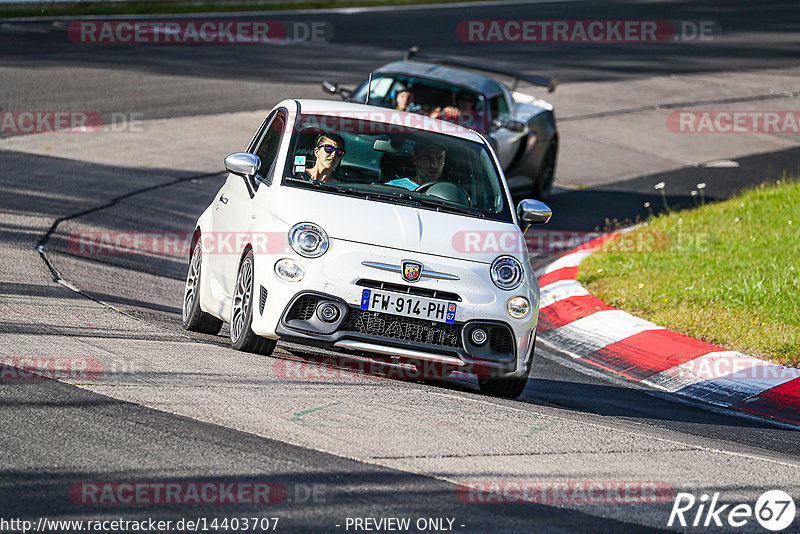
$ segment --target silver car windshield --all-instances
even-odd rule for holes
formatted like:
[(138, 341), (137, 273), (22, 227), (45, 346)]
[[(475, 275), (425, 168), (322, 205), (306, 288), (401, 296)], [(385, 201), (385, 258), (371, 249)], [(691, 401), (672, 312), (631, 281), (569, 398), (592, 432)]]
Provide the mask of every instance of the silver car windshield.
[[(391, 123), (323, 115), (302, 115), (298, 117), (293, 134), (283, 184), (298, 187), (315, 187), (324, 192), (355, 195), (378, 201), (415, 205), (419, 207), (511, 222), (512, 217), (501, 176), (486, 145), (447, 134), (428, 131), (437, 128), (441, 131), (456, 127), (422, 116), (396, 113), (399, 118)], [(414, 128), (414, 120), (426, 130)]]

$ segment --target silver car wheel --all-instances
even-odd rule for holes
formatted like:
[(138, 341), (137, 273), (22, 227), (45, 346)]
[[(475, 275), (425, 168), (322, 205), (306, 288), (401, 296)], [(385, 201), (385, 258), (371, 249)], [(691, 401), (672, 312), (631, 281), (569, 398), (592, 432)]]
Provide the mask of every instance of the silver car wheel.
[(184, 324), (188, 322), (196, 296), (199, 283), (201, 264), (201, 248), (198, 244), (194, 251), (188, 272), (185, 287), (182, 312), (182, 317)]
[(251, 303), (252, 297), (253, 266), (252, 257), (248, 256), (244, 260), (239, 271), (237, 278), (233, 302), (233, 306), (230, 329), (231, 339), (234, 343), (238, 341), (244, 333), (245, 325)]

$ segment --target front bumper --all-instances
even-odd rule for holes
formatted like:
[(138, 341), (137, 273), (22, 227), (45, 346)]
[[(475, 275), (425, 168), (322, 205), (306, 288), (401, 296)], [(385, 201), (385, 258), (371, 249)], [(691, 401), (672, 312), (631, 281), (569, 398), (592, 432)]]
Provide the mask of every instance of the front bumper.
[[(342, 350), (450, 364), (470, 373), (473, 366), (500, 376), (521, 376), (531, 355), (538, 313), (539, 292), (535, 277), (526, 269), (525, 283), (513, 292), (496, 289), (489, 279), (489, 266), (484, 263), (402, 251), (331, 239), (331, 246), (323, 258), (311, 260), (285, 255), (302, 264), (306, 274), (300, 282), (287, 282), (276, 277), (273, 267), (279, 256), (256, 255), (255, 297), (262, 301), (254, 309), (252, 330), (258, 335), (336, 350)], [(403, 291), (404, 286), (411, 294), (443, 302), (456, 301), (455, 323), (451, 324), (363, 310), (359, 308), (364, 288), (380, 288), (384, 291)], [(428, 270), (458, 275), (458, 281), (438, 279), (403, 284), (400, 275), (362, 265), (364, 260), (399, 265), (405, 258), (420, 261)], [(523, 295), (531, 302), (531, 310), (524, 319), (513, 319), (506, 313), (506, 301), (514, 295)], [(315, 313), (320, 300), (336, 304), (338, 310), (337, 321), (326, 323)], [(480, 324), (490, 335), (483, 349), (470, 342), (471, 330)]]
[[(517, 372), (518, 350), (511, 327), (503, 322), (491, 320), (471, 320), (466, 322), (449, 324), (365, 310), (356, 307), (335, 296), (313, 291), (305, 291), (296, 295), (284, 310), (276, 332), (281, 339), (323, 348), (345, 350), (390, 356), (406, 360), (432, 361), (457, 367), (469, 372), (509, 375)], [(318, 312), (325, 305), (335, 306), (338, 311), (335, 320), (325, 321)], [(471, 340), (471, 332), (478, 327), (489, 333), (487, 340), (479, 345)]]

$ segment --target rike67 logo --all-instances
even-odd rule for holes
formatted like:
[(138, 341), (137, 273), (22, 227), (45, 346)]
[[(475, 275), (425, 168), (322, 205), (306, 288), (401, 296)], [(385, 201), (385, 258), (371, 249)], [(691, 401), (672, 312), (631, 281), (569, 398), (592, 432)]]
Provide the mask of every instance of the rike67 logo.
[(715, 492), (711, 497), (707, 494), (702, 494), (699, 499), (690, 493), (680, 492), (676, 495), (668, 521), (666, 526), (695, 527), (711, 527), (740, 528), (750, 525), (747, 531), (752, 531), (752, 520), (754, 519), (765, 529), (776, 532), (785, 530), (795, 522), (796, 508), (793, 498), (782, 490), (771, 490), (762, 494), (753, 506), (744, 503), (736, 504), (719, 504), (719, 492)]

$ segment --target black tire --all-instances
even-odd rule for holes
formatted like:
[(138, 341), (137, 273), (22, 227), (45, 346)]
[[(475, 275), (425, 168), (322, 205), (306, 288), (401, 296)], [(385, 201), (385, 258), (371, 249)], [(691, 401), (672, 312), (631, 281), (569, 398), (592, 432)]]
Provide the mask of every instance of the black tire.
[(200, 275), (202, 263), (202, 253), (200, 241), (198, 240), (193, 250), (190, 258), (185, 287), (182, 309), (182, 325), (185, 330), (213, 335), (217, 335), (222, 327), (223, 321), (201, 310), (199, 299), (200, 281)]
[(555, 174), (557, 151), (557, 145), (553, 141), (549, 146), (542, 160), (542, 164), (534, 182), (533, 193), (534, 198), (540, 200), (545, 200), (550, 193), (554, 179)]
[(487, 395), (511, 399), (515, 399), (519, 397), (524, 390), (528, 381), (532, 365), (536, 340), (535, 337), (531, 350), (531, 354), (523, 376), (517, 377), (492, 377), (490, 376), (478, 378), (479, 386), (482, 393)]
[(251, 329), (253, 313), (253, 298), (254, 258), (252, 251), (248, 251), (239, 266), (234, 292), (230, 326), (230, 337), (232, 347), (237, 350), (264, 355), (270, 355), (274, 350), (277, 344), (277, 340), (266, 339), (255, 334)]

